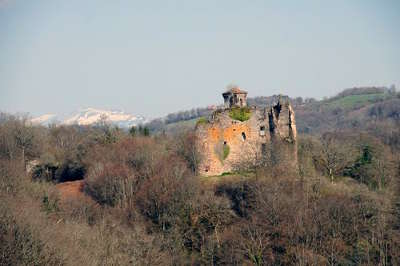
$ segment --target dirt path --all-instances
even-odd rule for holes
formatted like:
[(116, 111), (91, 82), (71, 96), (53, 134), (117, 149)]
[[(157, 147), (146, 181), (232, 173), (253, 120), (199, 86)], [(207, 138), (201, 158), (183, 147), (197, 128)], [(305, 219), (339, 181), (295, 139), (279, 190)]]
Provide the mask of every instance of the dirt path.
[(73, 199), (82, 198), (87, 198), (83, 191), (84, 184), (84, 180), (80, 180), (76, 181), (73, 181), (61, 183), (56, 185), (56, 187), (60, 194), (60, 199), (63, 200)]

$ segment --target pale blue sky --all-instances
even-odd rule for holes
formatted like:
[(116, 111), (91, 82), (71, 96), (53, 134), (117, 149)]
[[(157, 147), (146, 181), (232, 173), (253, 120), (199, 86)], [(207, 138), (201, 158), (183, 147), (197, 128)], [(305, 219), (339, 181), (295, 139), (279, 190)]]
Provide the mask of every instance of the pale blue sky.
[(221, 93), (229, 83), (234, 83), (249, 91), (250, 96), (284, 93), (291, 96), (316, 97), (330, 96), (344, 88), (356, 86), (400, 84), (400, 1), (337, 0), (333, 1), (222, 1), (212, 0), (190, 1), (116, 1), (50, 0), (46, 1), (0, 0), (0, 110), (11, 112), (25, 111), (35, 115), (47, 113), (66, 113), (85, 107), (117, 109), (152, 117), (162, 116), (169, 112), (222, 103)]

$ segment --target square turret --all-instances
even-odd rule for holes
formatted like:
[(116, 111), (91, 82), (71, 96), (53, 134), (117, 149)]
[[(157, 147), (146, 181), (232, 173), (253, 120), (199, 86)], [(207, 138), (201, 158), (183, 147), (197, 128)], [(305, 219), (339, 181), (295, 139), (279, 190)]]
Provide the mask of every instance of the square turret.
[(239, 107), (243, 107), (247, 106), (247, 92), (242, 90), (238, 87), (233, 87), (228, 90), (222, 94), (222, 95), (224, 99), (224, 104), (225, 108)]

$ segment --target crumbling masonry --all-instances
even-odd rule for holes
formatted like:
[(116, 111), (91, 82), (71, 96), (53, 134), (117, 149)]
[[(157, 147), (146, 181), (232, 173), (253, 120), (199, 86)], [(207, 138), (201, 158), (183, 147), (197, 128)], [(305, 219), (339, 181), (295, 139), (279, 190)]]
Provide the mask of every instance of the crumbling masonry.
[(219, 175), (226, 173), (248, 168), (248, 166), (258, 165), (266, 160), (272, 161), (280, 159), (286, 160), (287, 166), (293, 169), (297, 169), (297, 145), (296, 143), (297, 135), (294, 111), (288, 100), (279, 99), (273, 106), (267, 108), (259, 109), (255, 107), (247, 107), (246, 98), (248, 93), (238, 88), (233, 88), (223, 94), (225, 104), (224, 109), (220, 109), (214, 112), (212, 116), (206, 121), (200, 120), (196, 126), (197, 148), (200, 153), (201, 161), (199, 165), (199, 173), (206, 176)]

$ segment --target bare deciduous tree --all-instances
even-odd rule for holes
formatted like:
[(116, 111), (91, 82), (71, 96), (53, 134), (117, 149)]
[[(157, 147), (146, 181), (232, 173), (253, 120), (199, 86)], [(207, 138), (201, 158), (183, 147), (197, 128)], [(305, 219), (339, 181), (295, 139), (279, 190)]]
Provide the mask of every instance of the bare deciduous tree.
[(317, 167), (322, 168), (330, 178), (333, 184), (335, 176), (340, 175), (346, 167), (350, 165), (354, 160), (354, 149), (352, 148), (350, 143), (346, 143), (340, 144), (332, 135), (327, 134), (321, 138), (321, 146), (319, 152), (312, 157)]

